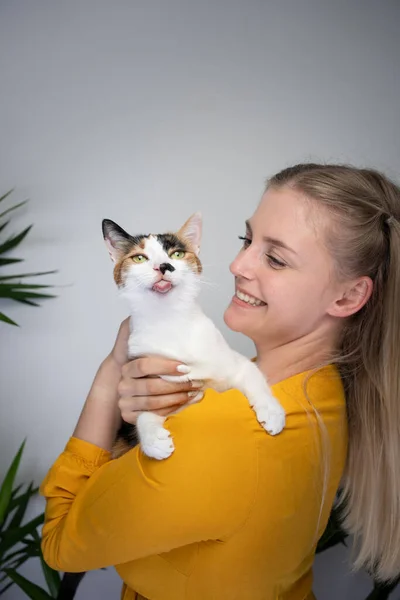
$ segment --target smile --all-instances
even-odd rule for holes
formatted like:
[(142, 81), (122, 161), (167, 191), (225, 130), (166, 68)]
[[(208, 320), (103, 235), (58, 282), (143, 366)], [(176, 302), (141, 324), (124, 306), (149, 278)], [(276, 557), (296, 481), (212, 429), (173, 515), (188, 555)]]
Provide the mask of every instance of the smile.
[(235, 296), (240, 300), (243, 302), (252, 306), (264, 306), (267, 304), (266, 303), (256, 298), (242, 292), (238, 290), (236, 290)]

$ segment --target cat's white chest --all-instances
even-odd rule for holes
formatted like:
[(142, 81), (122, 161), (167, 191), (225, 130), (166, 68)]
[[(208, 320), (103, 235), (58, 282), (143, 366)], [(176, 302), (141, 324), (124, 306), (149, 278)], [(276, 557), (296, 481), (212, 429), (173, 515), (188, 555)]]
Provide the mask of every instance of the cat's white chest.
[[(158, 319), (155, 323), (150, 323), (138, 330), (134, 330), (129, 339), (129, 353), (130, 357), (140, 356), (154, 354), (164, 356), (184, 362), (187, 361), (193, 362), (196, 358), (202, 356), (206, 341), (212, 342), (209, 326), (207, 328), (205, 317), (197, 315), (190, 318), (167, 318), (164, 320)], [(204, 335), (198, 335), (202, 331)]]

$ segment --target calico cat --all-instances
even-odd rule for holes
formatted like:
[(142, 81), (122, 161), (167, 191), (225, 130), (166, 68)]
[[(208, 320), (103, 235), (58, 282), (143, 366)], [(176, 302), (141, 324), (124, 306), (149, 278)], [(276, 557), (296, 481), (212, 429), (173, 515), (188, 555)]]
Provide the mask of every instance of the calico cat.
[[(267, 382), (258, 367), (248, 359), (230, 348), (221, 333), (203, 312), (197, 301), (201, 280), (202, 266), (199, 257), (202, 226), (201, 214), (195, 213), (177, 233), (155, 234), (131, 236), (113, 221), (105, 219), (102, 224), (103, 236), (114, 266), (114, 278), (120, 293), (128, 302), (133, 325), (128, 344), (128, 354), (130, 358), (155, 354), (184, 363), (179, 376), (161, 376), (164, 380), (172, 382), (204, 381), (204, 389), (211, 387), (220, 392), (233, 388), (240, 390), (248, 399), (261, 425), (272, 435), (276, 435), (283, 429), (285, 422), (284, 410), (272, 394)], [(163, 426), (165, 418), (150, 412), (142, 412), (137, 419), (136, 432), (143, 452), (148, 456), (160, 460), (168, 458), (175, 449), (169, 432)], [(136, 442), (134, 427), (125, 423), (119, 432), (114, 450), (115, 457), (129, 450)], [(187, 404), (200, 401), (204, 394), (201, 390)]]

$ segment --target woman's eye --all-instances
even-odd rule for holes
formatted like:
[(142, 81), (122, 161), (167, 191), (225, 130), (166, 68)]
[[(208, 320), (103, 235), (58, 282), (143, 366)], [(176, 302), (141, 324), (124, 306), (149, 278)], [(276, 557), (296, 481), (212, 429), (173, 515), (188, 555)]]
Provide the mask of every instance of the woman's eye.
[(132, 257), (132, 261), (136, 263), (143, 263), (147, 261), (148, 260), (146, 256), (140, 254)]
[(286, 267), (286, 264), (279, 260), (273, 256), (269, 254), (266, 254), (267, 259), (269, 264), (272, 268), (279, 269)]
[(185, 255), (185, 252), (183, 251), (174, 251), (171, 256), (171, 258), (176, 259), (183, 259)]
[(241, 241), (242, 239), (243, 244), (243, 248), (245, 248), (249, 247), (251, 243), (251, 239), (247, 237), (243, 236), (238, 236)]

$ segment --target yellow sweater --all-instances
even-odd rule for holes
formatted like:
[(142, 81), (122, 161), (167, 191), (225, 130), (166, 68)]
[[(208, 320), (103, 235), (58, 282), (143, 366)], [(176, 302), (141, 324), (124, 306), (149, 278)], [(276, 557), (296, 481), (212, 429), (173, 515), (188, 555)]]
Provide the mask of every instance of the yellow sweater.
[[(123, 600), (143, 597), (152, 600), (304, 600), (312, 597), (312, 566), (316, 542), (326, 525), (345, 463), (347, 447), (347, 426), (344, 394), (336, 368), (329, 366), (313, 375), (307, 385), (307, 395), (322, 418), (324, 426), (318, 425), (313, 411), (304, 394), (305, 373), (294, 376), (274, 386), (274, 393), (286, 409), (288, 425), (280, 435), (271, 438), (260, 426), (245, 397), (233, 390), (221, 394), (209, 389), (202, 401), (169, 418), (166, 423), (174, 438), (176, 450), (169, 459), (162, 461), (148, 459), (136, 448), (117, 460), (111, 460), (109, 453), (87, 442), (72, 438), (45, 478), (40, 490), (47, 500), (42, 546), (46, 563), (61, 571), (78, 572), (114, 565), (125, 583), (122, 594)], [(324, 466), (327, 486), (321, 514), (321, 495)]]

